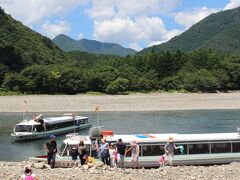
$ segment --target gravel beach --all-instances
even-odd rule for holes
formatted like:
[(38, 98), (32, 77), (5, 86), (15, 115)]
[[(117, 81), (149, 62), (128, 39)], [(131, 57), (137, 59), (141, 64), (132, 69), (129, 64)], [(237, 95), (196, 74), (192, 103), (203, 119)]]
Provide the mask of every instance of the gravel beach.
[[(0, 112), (6, 113), (9, 112), (22, 112), (27, 109), (30, 112), (56, 112), (60, 111), (67, 112), (92, 111), (98, 106), (100, 107), (100, 111), (144, 111), (167, 110), (179, 110), (202, 109), (240, 109), (240, 94), (238, 91), (233, 93), (216, 93), (212, 94), (182, 93), (167, 94), (163, 93), (138, 94), (126, 95), (100, 95), (96, 96), (92, 95), (39, 95), (17, 96), (0, 96)], [(104, 167), (85, 169), (82, 167), (48, 169), (50, 168), (39, 169), (33, 168), (33, 172), (40, 177), (41, 180), (59, 180), (63, 179), (67, 180), (82, 179), (138, 179), (146, 179), (189, 180), (206, 180), (210, 179), (221, 180), (240, 180), (240, 163), (233, 163), (228, 165), (208, 166), (184, 166), (170, 167), (168, 166), (157, 169), (140, 169), (136, 170), (130, 169), (115, 169)], [(24, 167), (34, 165), (28, 161), (23, 162), (0, 162), (0, 180), (17, 179), (23, 174)]]
[[(60, 111), (67, 112), (92, 111), (98, 106), (100, 107), (100, 111), (144, 111), (167, 110), (177, 110), (200, 109), (240, 109), (240, 92), (235, 92), (231, 93), (206, 93), (202, 94), (198, 93), (175, 93), (171, 94), (165, 93), (134, 94), (128, 95), (39, 95), (17, 96), (0, 96), (0, 112), (22, 112), (26, 110), (26, 109), (30, 112), (56, 112)], [(26, 99), (27, 104), (23, 103)]]
[[(93, 167), (89, 169), (85, 170), (81, 167), (67, 168), (61, 168), (49, 169), (51, 168), (40, 169), (32, 168), (34, 174), (35, 174), (42, 180), (59, 180), (63, 179), (67, 180), (94, 179), (110, 179), (114, 180), (118, 179), (131, 180), (145, 180), (152, 179), (175, 180), (239, 180), (240, 176), (240, 163), (233, 163), (228, 165), (210, 166), (183, 166), (171, 167), (167, 166), (156, 169), (140, 169), (136, 170), (130, 169), (115, 169), (104, 167), (99, 167), (97, 168)], [(30, 166), (32, 162), (0, 162), (0, 180), (15, 180), (19, 178), (23, 174), (24, 166)]]

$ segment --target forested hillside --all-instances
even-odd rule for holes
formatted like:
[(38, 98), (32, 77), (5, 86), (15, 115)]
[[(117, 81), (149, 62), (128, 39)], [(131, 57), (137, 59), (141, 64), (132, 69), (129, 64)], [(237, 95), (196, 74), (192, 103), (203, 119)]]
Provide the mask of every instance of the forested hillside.
[(64, 53), (53, 44), (50, 39), (46, 38), (17, 22), (1, 10), (0, 11), (0, 92), (16, 92), (34, 94), (74, 94), (92, 91), (114, 94), (123, 94), (129, 91), (139, 92), (158, 91), (170, 91), (175, 90), (179, 91), (200, 92), (214, 92), (218, 90), (223, 91), (240, 89), (240, 57), (236, 55), (221, 53), (212, 50), (204, 49), (199, 49), (188, 52), (181, 51), (171, 52), (157, 52), (153, 50), (141, 55), (128, 56), (124, 57), (109, 55), (100, 55), (83, 52), (75, 51)]
[(46, 64), (57, 63), (66, 61), (66, 58), (63, 52), (49, 39), (45, 37), (40, 34), (33, 31), (29, 28), (25, 26), (20, 22), (15, 20), (9, 15), (5, 14), (3, 10), (0, 7), (0, 58), (1, 56), (0, 62), (1, 66), (5, 66), (11, 70), (20, 70), (25, 67), (34, 64)]
[(81, 51), (98, 54), (104, 54), (117, 55), (121, 56), (132, 55), (136, 53), (137, 51), (134, 50), (129, 48), (125, 48), (117, 44), (111, 43), (103, 43), (95, 40), (91, 40), (85, 39), (75, 40), (63, 34), (59, 34), (61, 35), (56, 36), (53, 40), (62, 50), (66, 52), (71, 51), (77, 51), (75, 50)]
[(165, 43), (148, 48), (141, 51), (140, 53), (144, 53), (153, 49), (157, 52), (164, 51), (171, 51), (171, 52), (179, 50), (182, 51), (190, 51), (201, 48), (206, 49), (210, 49), (221, 52), (230, 53), (240, 53), (240, 7), (230, 10), (223, 11), (213, 14), (212, 14), (196, 24), (191, 27), (191, 28), (180, 35), (173, 38), (169, 41)]

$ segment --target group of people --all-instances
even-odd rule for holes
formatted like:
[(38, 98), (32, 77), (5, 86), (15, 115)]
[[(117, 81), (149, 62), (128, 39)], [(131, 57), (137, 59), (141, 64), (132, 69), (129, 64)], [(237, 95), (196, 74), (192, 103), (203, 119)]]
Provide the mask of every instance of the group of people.
[[(131, 151), (131, 161), (133, 168), (137, 168), (139, 165), (139, 155), (140, 151), (139, 146), (136, 141), (132, 141), (129, 148), (127, 148), (126, 144), (123, 143), (122, 139), (118, 139), (118, 143), (110, 143), (106, 142), (106, 139), (105, 139), (102, 134), (96, 141), (93, 147), (93, 156), (102, 160), (103, 163), (109, 166), (114, 167), (124, 167), (124, 158), (126, 157), (127, 153)], [(174, 143), (174, 139), (173, 137), (169, 137), (168, 141), (164, 148), (165, 152), (165, 154), (161, 155), (159, 160), (160, 166), (162, 166), (166, 164), (172, 165), (174, 153), (174, 150), (184, 148), (180, 146), (177, 147)], [(78, 157), (79, 157), (81, 165), (83, 165), (87, 163), (93, 159), (87, 154), (86, 147), (83, 141), (80, 141), (78, 145), (76, 145), (72, 146), (72, 150), (71, 154), (72, 156), (72, 160), (76, 161)], [(43, 147), (46, 149), (48, 157), (48, 164), (52, 167), (50, 168), (54, 168), (55, 162), (55, 156), (57, 152), (57, 144), (55, 140), (55, 136), (51, 135), (50, 137), (50, 141), (46, 143), (47, 144)]]
[(95, 145), (95, 149), (97, 153), (97, 157), (101, 159), (103, 163), (112, 167), (120, 167), (120, 168), (124, 167), (124, 159), (127, 154), (127, 153), (131, 151), (131, 162), (134, 168), (138, 167), (139, 153), (140, 152), (139, 147), (136, 141), (132, 141), (129, 148), (127, 148), (126, 144), (123, 143), (122, 139), (118, 139), (117, 143), (109, 143), (104, 139), (102, 135), (101, 135), (99, 139), (97, 139)]
[[(95, 153), (96, 157), (101, 159), (103, 163), (109, 166), (113, 167), (117, 167), (121, 168), (124, 167), (124, 158), (126, 157), (127, 153), (131, 151), (131, 161), (133, 168), (138, 168), (139, 164), (139, 156), (140, 150), (139, 146), (136, 141), (132, 141), (129, 148), (123, 143), (122, 139), (118, 139), (117, 143), (107, 143), (105, 138), (101, 135), (99, 139), (97, 139), (94, 146)], [(86, 148), (83, 141), (80, 141), (78, 145), (72, 146), (72, 150), (71, 154), (72, 156), (72, 160), (76, 161), (79, 156), (81, 165), (89, 163), (93, 163), (95, 162), (94, 158), (90, 157), (87, 153)], [(159, 160), (160, 166), (164, 166), (167, 162), (170, 165), (172, 165), (174, 153), (174, 149), (183, 149), (182, 145), (177, 147), (174, 143), (174, 137), (169, 137), (168, 141), (164, 148), (165, 154), (161, 155)], [(55, 165), (55, 158), (57, 151), (57, 144), (55, 140), (55, 135), (50, 135), (50, 141), (45, 144), (44, 147), (47, 152), (48, 159), (48, 163), (53, 169)], [(20, 178), (20, 180), (33, 179), (39, 179), (32, 172), (31, 168), (26, 167), (25, 172)]]

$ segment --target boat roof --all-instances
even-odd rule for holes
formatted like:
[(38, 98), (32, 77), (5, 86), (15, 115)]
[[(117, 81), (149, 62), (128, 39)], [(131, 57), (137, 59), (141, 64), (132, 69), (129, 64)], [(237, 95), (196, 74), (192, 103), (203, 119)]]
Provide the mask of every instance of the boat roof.
[[(172, 136), (174, 139), (175, 143), (192, 142), (205, 142), (212, 141), (210, 142), (216, 141), (220, 141), (239, 140), (240, 142), (240, 135), (237, 133), (218, 133), (198, 134), (184, 134), (171, 133), (167, 134), (142, 134), (122, 135), (117, 135), (109, 136), (105, 137), (108, 142), (116, 142), (121, 138), (124, 143), (130, 143), (131, 141), (135, 141), (140, 144), (145, 143), (151, 144), (152, 143), (165, 143), (167, 142), (169, 137)], [(90, 140), (88, 136), (83, 136), (77, 135), (73, 138), (67, 138), (64, 142), (72, 145), (74, 144), (78, 144), (81, 138), (83, 137), (87, 139), (87, 141), (91, 141)]]
[[(64, 122), (69, 121), (73, 121), (73, 116), (64, 116), (60, 117), (55, 117), (45, 118), (43, 119), (45, 123), (52, 124)], [(74, 118), (79, 120), (83, 119), (87, 119), (87, 117), (79, 116), (75, 116)]]
[(72, 134), (74, 135), (70, 135), (70, 137), (69, 137), (63, 141), (65, 144), (71, 145), (75, 145), (79, 144), (80, 141), (82, 141), (85, 143), (83, 144), (90, 145), (91, 143), (91, 141), (89, 137), (88, 136), (84, 136), (78, 135)]
[(21, 122), (15, 125), (40, 125), (40, 123), (35, 121), (36, 120), (31, 119), (33, 120), (24, 120)]
[[(59, 117), (55, 117), (43, 118), (44, 122), (48, 123), (49, 124), (62, 123), (60, 122), (72, 121), (74, 117), (75, 120), (88, 119), (88, 117), (80, 116), (76, 115), (78, 116), (74, 116), (70, 114), (64, 114), (64, 115)], [(29, 120), (24, 120), (21, 122), (15, 125), (39, 125), (40, 123), (33, 119)], [(43, 115), (41, 114), (38, 116), (40, 117)]]
[(116, 141), (121, 138), (125, 143), (130, 143), (131, 141), (135, 141), (139, 143), (149, 143), (154, 142), (152, 143), (159, 142), (164, 142), (164, 143), (168, 141), (169, 137), (173, 137), (175, 142), (189, 142), (210, 141), (229, 140), (240, 140), (240, 135), (237, 133), (218, 133), (198, 134), (184, 134), (171, 133), (167, 134), (143, 134), (123, 135), (117, 135), (106, 137), (107, 141)]

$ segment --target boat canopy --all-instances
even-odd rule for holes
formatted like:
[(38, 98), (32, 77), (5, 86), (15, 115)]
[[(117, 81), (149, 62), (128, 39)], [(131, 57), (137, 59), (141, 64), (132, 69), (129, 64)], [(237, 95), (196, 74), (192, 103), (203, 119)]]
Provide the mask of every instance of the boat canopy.
[(71, 116), (65, 116), (61, 117), (57, 117), (45, 118), (43, 119), (45, 123), (50, 124), (54, 124), (66, 122), (71, 121), (73, 121), (75, 119)]
[(75, 145), (79, 144), (80, 141), (82, 141), (85, 143), (83, 144), (90, 145), (91, 143), (91, 141), (89, 137), (87, 136), (76, 135), (72, 135), (72, 136), (68, 138), (63, 141), (65, 144), (71, 145)]
[(134, 140), (138, 142), (139, 143), (144, 143), (167, 142), (169, 137), (171, 136), (173, 137), (175, 142), (188, 142), (211, 141), (230, 140), (240, 140), (240, 135), (237, 133), (218, 133), (198, 134), (182, 134), (173, 133), (169, 134), (142, 134), (122, 135), (115, 135), (106, 137), (106, 140), (109, 141), (116, 141), (121, 138), (122, 139), (124, 143), (129, 143)]

